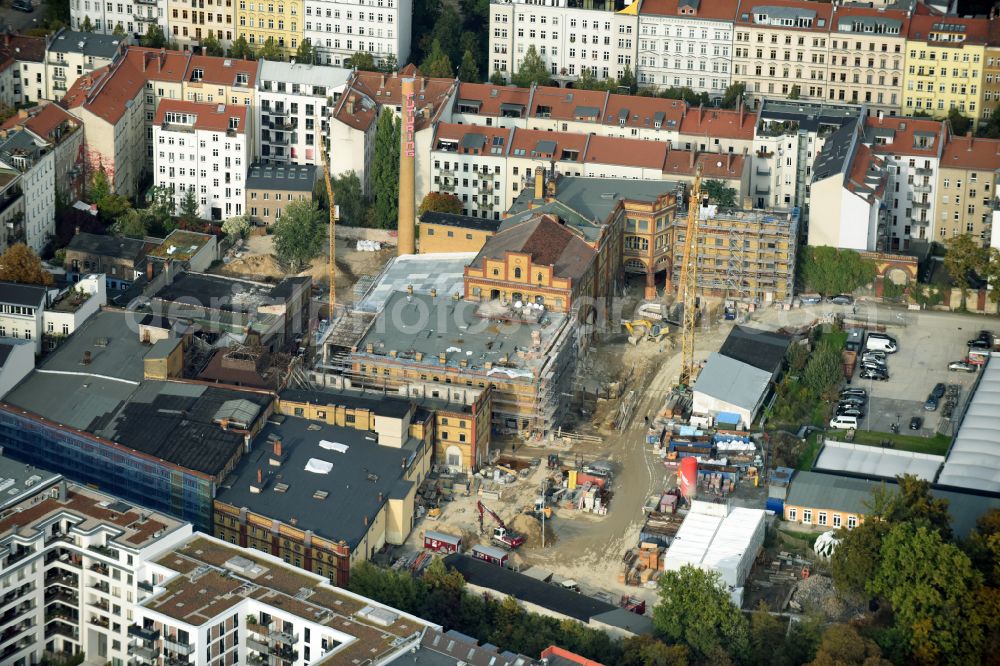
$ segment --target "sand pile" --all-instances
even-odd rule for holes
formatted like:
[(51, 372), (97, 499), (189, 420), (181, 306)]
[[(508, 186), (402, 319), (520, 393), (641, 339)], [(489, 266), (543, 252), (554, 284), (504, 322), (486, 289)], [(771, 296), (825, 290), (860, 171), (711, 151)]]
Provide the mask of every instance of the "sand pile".
[(813, 575), (798, 583), (791, 600), (806, 612), (818, 611), (824, 614), (829, 620), (837, 620), (846, 615), (849, 610), (846, 604), (837, 595), (831, 578), (821, 575)]
[(255, 255), (244, 256), (231, 262), (224, 267), (224, 272), (249, 277), (283, 277), (287, 274), (285, 269), (273, 254)]
[[(521, 535), (525, 538), (525, 546), (531, 548), (541, 547), (542, 543), (542, 529), (541, 522), (533, 516), (525, 514), (518, 514), (510, 523), (511, 529)], [(547, 547), (555, 543), (556, 539), (553, 531), (547, 520), (545, 528), (545, 545)]]

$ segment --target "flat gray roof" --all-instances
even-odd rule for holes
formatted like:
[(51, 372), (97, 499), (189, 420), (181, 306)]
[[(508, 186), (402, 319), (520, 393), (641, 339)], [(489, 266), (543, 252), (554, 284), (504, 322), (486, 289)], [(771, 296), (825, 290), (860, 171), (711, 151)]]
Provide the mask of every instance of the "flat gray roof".
[(411, 285), (415, 292), (429, 294), (432, 288), (436, 289), (438, 294), (447, 295), (456, 293), (464, 294), (464, 270), (478, 254), (474, 252), (469, 253), (439, 253), (404, 255), (393, 258), (386, 267), (368, 292), (357, 305), (358, 309), (368, 312), (375, 312), (383, 308), (393, 292), (405, 291)]
[(49, 50), (56, 52), (75, 53), (80, 53), (84, 55), (109, 59), (113, 57), (121, 44), (123, 37), (96, 33), (80, 32), (65, 29), (60, 31), (54, 40), (49, 44)]
[(694, 391), (699, 392), (743, 409), (753, 410), (759, 403), (763, 395), (767, 390), (771, 377), (771, 373), (713, 351), (709, 356), (706, 364), (699, 375), (694, 386)]
[[(137, 382), (144, 378), (143, 358), (152, 347), (140, 340), (136, 324), (141, 317), (130, 312), (102, 310), (92, 316), (41, 363), (38, 370), (59, 372), (82, 373)], [(89, 363), (84, 364), (84, 359), (89, 351)]]
[[(263, 91), (262, 83), (273, 81), (285, 82), (288, 86), (286, 92), (291, 94), (291, 84), (332, 87), (345, 86), (354, 70), (338, 67), (299, 63), (293, 63), (262, 60), (258, 77), (259, 87)], [(328, 96), (333, 91), (327, 91)]]
[(247, 176), (246, 189), (286, 190), (312, 193), (317, 176), (317, 169), (315, 165), (271, 165), (253, 164), (249, 169)]
[(4, 510), (11, 506), (20, 502), (27, 496), (31, 496), (61, 479), (62, 475), (16, 461), (0, 454), (0, 506), (0, 510)]
[(899, 475), (908, 474), (933, 482), (941, 465), (945, 460), (944, 456), (939, 456), (829, 440), (824, 445), (814, 466), (817, 471), (843, 472), (858, 476), (894, 479)]
[[(331, 540), (345, 540), (353, 550), (360, 544), (377, 514), (389, 498), (405, 495), (412, 484), (402, 479), (403, 473), (417, 451), (418, 442), (411, 438), (403, 448), (378, 445), (372, 432), (323, 424), (290, 416), (280, 424), (269, 423), (256, 437), (251, 453), (243, 457), (232, 474), (224, 481), (217, 495), (219, 501), (264, 515)], [(278, 468), (270, 464), (274, 438), (281, 439), (284, 461)], [(332, 465), (327, 473), (307, 471), (306, 466), (312, 459)], [(251, 484), (256, 484), (258, 469), (263, 470), (265, 489), (259, 493), (251, 492)], [(346, 451), (340, 452), (320, 446), (323, 441), (346, 445)], [(322, 500), (314, 497), (318, 490), (328, 493)]]
[(940, 485), (1000, 493), (1000, 357), (994, 353), (982, 371), (975, 389), (948, 454), (938, 481)]

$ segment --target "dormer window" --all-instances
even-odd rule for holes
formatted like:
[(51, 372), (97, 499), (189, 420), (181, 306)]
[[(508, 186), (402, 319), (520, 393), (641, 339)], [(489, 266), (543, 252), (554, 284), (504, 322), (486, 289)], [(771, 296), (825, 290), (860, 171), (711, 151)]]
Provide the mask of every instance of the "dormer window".
[(199, 68), (195, 68), (193, 71), (191, 81), (201, 81), (203, 78), (204, 72), (203, 74), (203, 69)]

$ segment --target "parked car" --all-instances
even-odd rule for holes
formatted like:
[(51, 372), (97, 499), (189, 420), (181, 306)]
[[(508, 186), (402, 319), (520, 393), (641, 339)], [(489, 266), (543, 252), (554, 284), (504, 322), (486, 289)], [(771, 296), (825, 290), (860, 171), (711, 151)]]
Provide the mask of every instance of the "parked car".
[(840, 294), (828, 297), (827, 301), (833, 304), (842, 305), (852, 305), (854, 301), (853, 297), (849, 295), (843, 294)]
[(978, 333), (977, 337), (968, 341), (968, 346), (978, 346), (982, 348), (992, 348), (994, 341), (994, 337), (991, 331), (983, 330)]
[(851, 416), (834, 416), (829, 423), (829, 427), (835, 429), (856, 429), (858, 425), (858, 421), (857, 417)]
[(894, 339), (883, 337), (873, 335), (869, 335), (865, 344), (865, 351), (880, 351), (889, 354), (894, 353), (899, 349)]
[(928, 396), (923, 408), (927, 411), (936, 411), (939, 405), (939, 398), (933, 394)]
[(915, 416), (910, 419), (909, 425), (909, 429), (915, 431), (920, 430), (923, 424), (923, 417)]
[(944, 396), (946, 391), (946, 387), (944, 383), (938, 382), (932, 390), (931, 395), (939, 399)]
[(856, 387), (850, 387), (843, 389), (840, 393), (841, 397), (848, 396), (854, 396), (867, 397), (867, 392), (864, 388)]
[(803, 294), (799, 297), (801, 305), (810, 305), (817, 304), (821, 302), (822, 298), (819, 294)]
[(867, 357), (878, 358), (883, 360), (887, 360), (887, 355), (884, 351), (880, 350), (876, 350), (867, 350), (863, 352), (863, 357)]
[(11, 7), (15, 10), (27, 13), (30, 13), (34, 11), (34, 6), (30, 0), (13, 0)]
[(868, 361), (860, 363), (860, 367), (862, 370), (866, 370), (878, 372), (888, 372), (887, 366), (883, 363), (879, 363)]
[(839, 405), (846, 405), (863, 406), (867, 403), (866, 399), (860, 396), (843, 396), (839, 402)]
[(871, 379), (877, 381), (885, 381), (889, 379), (889, 375), (887, 370), (883, 370), (862, 368), (859, 375), (861, 379)]
[(991, 350), (993, 346), (991, 342), (979, 339), (969, 340), (968, 345), (970, 349), (981, 350)]
[(860, 419), (864, 417), (865, 413), (863, 410), (855, 408), (838, 408), (836, 412), (836, 416), (852, 416)]
[(958, 361), (949, 363), (948, 368), (949, 371), (957, 371), (968, 372), (972, 373), (976, 372), (976, 366), (972, 364), (965, 360), (961, 360), (963, 361)]

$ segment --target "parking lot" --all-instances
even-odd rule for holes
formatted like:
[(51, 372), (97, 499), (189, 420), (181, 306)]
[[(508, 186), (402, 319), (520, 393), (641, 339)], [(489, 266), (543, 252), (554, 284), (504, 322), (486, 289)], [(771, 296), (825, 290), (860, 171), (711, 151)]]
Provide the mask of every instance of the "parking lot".
[[(961, 415), (977, 375), (973, 373), (948, 371), (948, 364), (966, 357), (968, 340), (975, 337), (981, 329), (995, 329), (996, 319), (978, 316), (931, 312), (906, 312), (889, 318), (882, 316), (879, 320), (894, 322), (886, 327), (886, 332), (897, 340), (899, 350), (887, 358), (890, 379), (886, 381), (861, 380), (856, 370), (851, 385), (866, 388), (870, 396), (867, 414), (860, 424), (863, 429), (878, 432), (889, 432), (891, 424), (898, 423), (901, 433), (931, 436), (937, 433), (952, 435), (952, 426)], [(941, 419), (944, 397), (936, 411), (925, 411), (924, 404), (933, 387), (939, 383), (959, 385), (959, 395), (952, 419)], [(922, 417), (924, 426), (917, 432), (909, 431), (908, 425), (912, 416)], [(860, 305), (856, 316), (861, 319), (866, 313)]]

